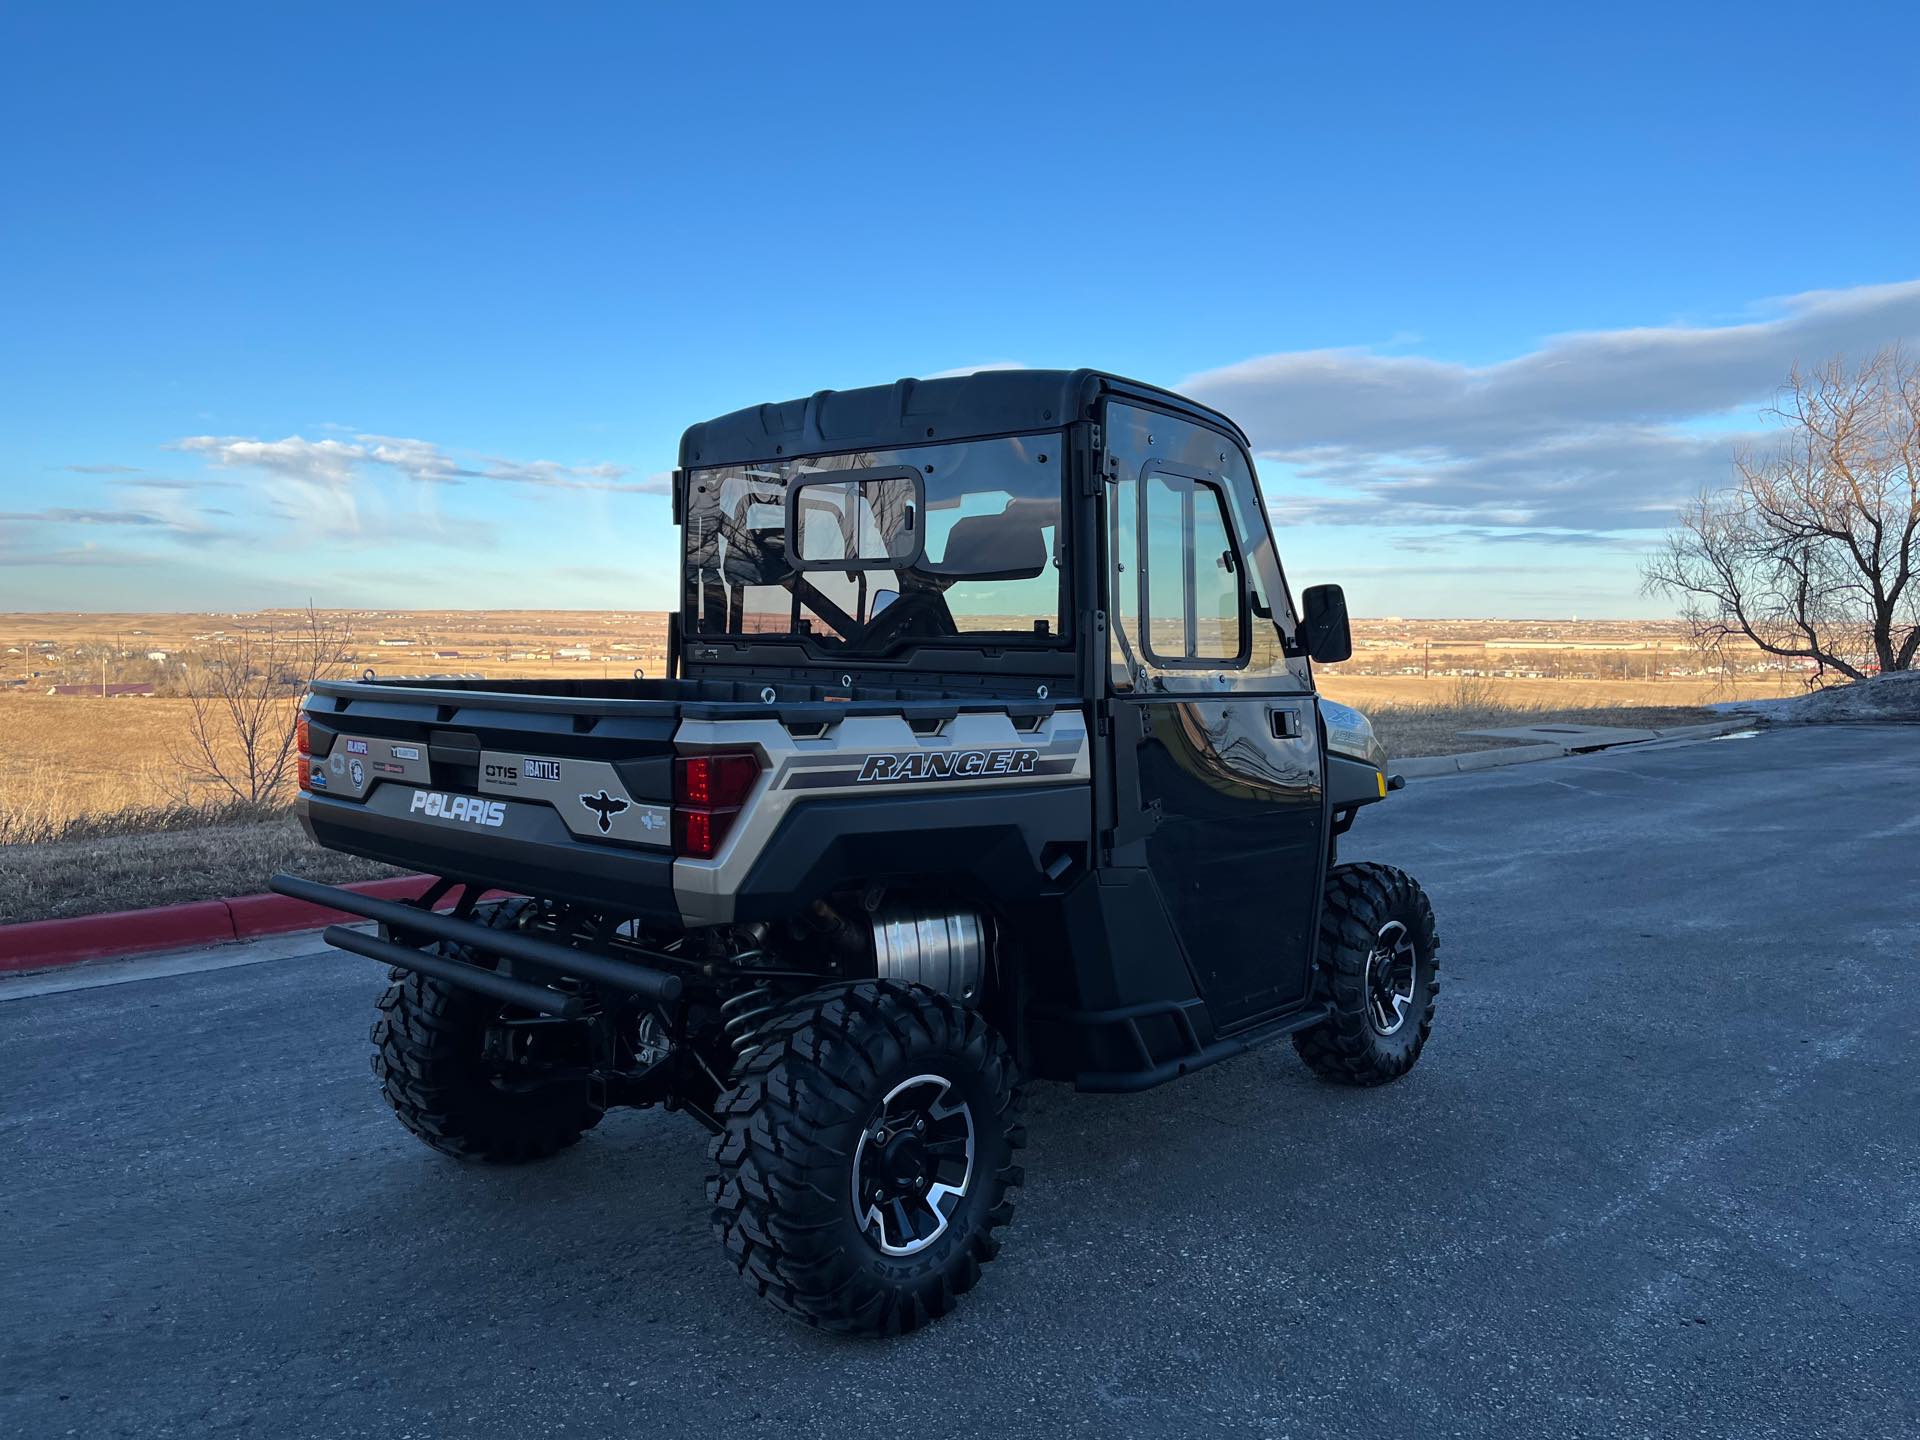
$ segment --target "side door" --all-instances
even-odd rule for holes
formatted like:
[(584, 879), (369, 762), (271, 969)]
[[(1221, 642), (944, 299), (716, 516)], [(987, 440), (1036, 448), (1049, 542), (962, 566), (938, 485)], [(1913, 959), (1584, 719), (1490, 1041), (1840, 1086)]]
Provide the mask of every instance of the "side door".
[(1110, 399), (1103, 418), (1110, 639), (1109, 691), (1114, 745), (1114, 864), (1139, 864), (1148, 870), (1215, 1025), (1223, 1031), (1250, 1025), (1301, 1003), (1309, 992), (1327, 843), (1322, 751), (1307, 662), (1292, 652), (1297, 629), (1250, 460), (1235, 437), (1170, 412)]

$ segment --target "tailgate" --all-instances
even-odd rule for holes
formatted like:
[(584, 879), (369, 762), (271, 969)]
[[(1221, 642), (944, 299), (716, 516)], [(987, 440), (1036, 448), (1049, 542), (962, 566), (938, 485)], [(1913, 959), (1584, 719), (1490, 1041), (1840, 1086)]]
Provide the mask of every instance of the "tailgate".
[(616, 714), (502, 694), (389, 691), (367, 698), (364, 686), (319, 686), (306, 708), (311, 763), (310, 790), (298, 803), (301, 820), (317, 844), (400, 866), (614, 911), (674, 918), (671, 839), (672, 743), (679, 707), (670, 701), (628, 705)]

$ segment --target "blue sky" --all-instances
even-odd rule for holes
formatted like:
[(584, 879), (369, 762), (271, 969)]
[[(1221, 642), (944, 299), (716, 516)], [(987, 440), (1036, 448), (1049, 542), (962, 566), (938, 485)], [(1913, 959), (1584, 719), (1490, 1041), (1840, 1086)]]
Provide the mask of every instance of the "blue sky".
[(1920, 336), (1920, 8), (1861, 4), (1829, 24), (1799, 6), (1353, 7), (331, 6), (149, 7), (43, 3), (0, 9), (0, 608), (183, 609), (269, 605), (664, 607), (673, 599), (671, 533), (660, 481), (685, 423), (751, 402), (988, 364), (1095, 365), (1195, 391), (1234, 412), (1253, 434), (1294, 585), (1340, 579), (1361, 614), (1646, 615), (1636, 558), (1676, 499), (1714, 482), (1792, 361)]

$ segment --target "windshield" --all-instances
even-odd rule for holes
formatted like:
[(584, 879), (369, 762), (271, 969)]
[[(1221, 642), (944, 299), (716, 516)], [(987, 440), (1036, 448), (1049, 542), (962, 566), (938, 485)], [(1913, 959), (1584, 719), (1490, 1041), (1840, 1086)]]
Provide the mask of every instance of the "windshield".
[(1061, 433), (1053, 433), (692, 470), (687, 478), (685, 613), (690, 634), (805, 640), (836, 653), (880, 655), (909, 644), (1056, 643), (1061, 633)]

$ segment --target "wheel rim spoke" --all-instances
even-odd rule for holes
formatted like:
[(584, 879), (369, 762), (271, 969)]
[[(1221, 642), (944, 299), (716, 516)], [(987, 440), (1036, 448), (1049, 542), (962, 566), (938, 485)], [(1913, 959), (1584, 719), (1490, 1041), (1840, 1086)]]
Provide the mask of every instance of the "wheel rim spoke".
[(1412, 1006), (1418, 978), (1418, 953), (1411, 934), (1401, 921), (1389, 921), (1380, 928), (1367, 960), (1364, 979), (1368, 1008), (1373, 1028), (1382, 1035), (1393, 1035), (1401, 1029)]
[(971, 1110), (945, 1077), (918, 1075), (893, 1087), (875, 1108), (856, 1145), (852, 1166), (852, 1203), (859, 1229), (883, 1254), (910, 1255), (935, 1242), (945, 1231), (973, 1179), (975, 1134)]

